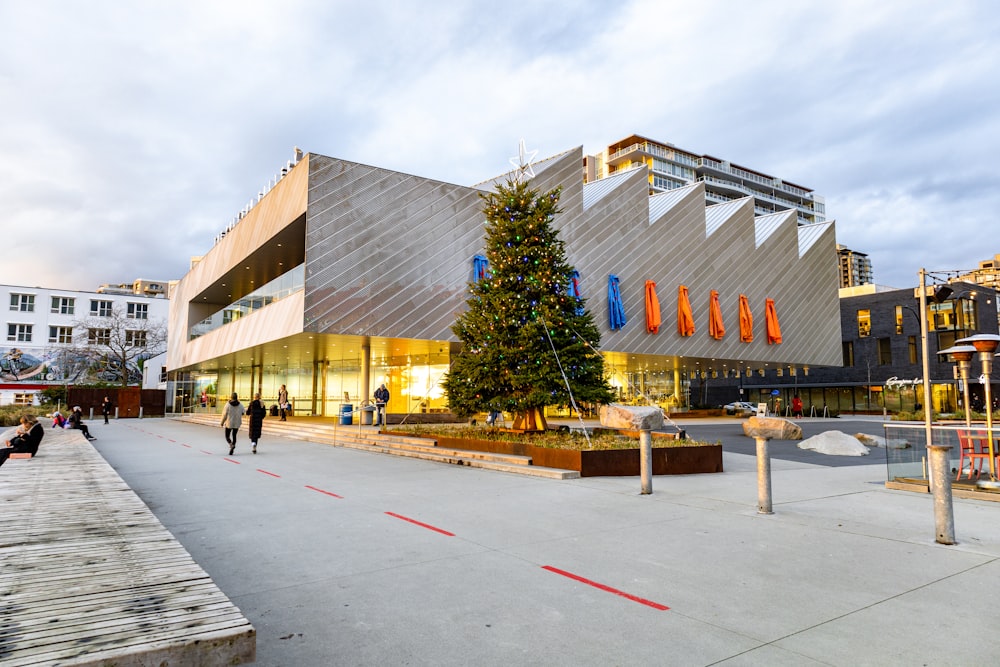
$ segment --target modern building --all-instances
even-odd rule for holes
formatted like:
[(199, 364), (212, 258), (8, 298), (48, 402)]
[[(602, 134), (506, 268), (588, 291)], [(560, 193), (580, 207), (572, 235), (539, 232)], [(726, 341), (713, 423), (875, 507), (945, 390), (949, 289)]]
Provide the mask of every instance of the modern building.
[(81, 352), (89, 346), (101, 347), (111, 335), (111, 322), (120, 314), (125, 323), (123, 334), (138, 345), (142, 344), (151, 324), (165, 325), (169, 312), (168, 300), (162, 295), (152, 296), (134, 293), (122, 294), (95, 291), (91, 292), (20, 286), (0, 285), (0, 302), (10, 306), (5, 310), (5, 344), (0, 351), (0, 404), (33, 404), (38, 391), (52, 385), (75, 384), (97, 381), (118, 382), (121, 372), (138, 373), (138, 369), (94, 369), (86, 363)]
[(100, 286), (96, 291), (101, 294), (135, 295), (158, 296), (168, 296), (169, 281), (155, 280), (148, 280), (139, 278), (132, 283), (114, 284), (107, 283)]
[[(261, 394), (272, 403), (281, 385), (287, 385), (296, 414), (336, 416), (346, 404), (356, 411), (383, 381), (390, 390), (389, 417), (448, 411), (440, 382), (460, 344), (450, 328), (464, 307), (476, 255), (484, 252), (483, 192), (492, 189), (495, 180), (470, 188), (312, 153), (303, 157), (199, 259), (171, 291), (168, 363), (174, 411), (193, 409), (203, 390), (214, 396)], [(752, 196), (705, 207), (706, 183), (700, 180), (650, 196), (646, 172), (634, 169), (585, 184), (580, 180), (581, 147), (533, 164), (532, 188), (544, 191), (561, 186), (560, 212), (555, 218), (569, 261), (580, 273), (579, 287), (600, 329), (609, 380), (624, 401), (646, 395), (675, 410), (689, 407), (692, 378), (744, 374), (775, 366), (800, 368), (841, 363), (834, 222), (800, 226), (798, 212), (790, 209), (758, 217)], [(649, 333), (644, 318), (646, 281), (655, 281), (664, 318), (660, 333)], [(678, 335), (675, 318), (681, 286), (687, 287), (696, 329), (692, 336)], [(616, 277), (627, 324), (611, 329), (608, 285)], [(708, 335), (711, 291), (716, 291), (726, 331), (719, 338)], [(740, 296), (753, 318), (750, 341), (741, 339)], [(767, 336), (765, 308), (771, 299), (781, 342)]]
[(660, 193), (699, 182), (704, 184), (706, 203), (712, 205), (753, 197), (754, 215), (766, 215), (793, 209), (801, 225), (826, 221), (825, 200), (810, 189), (725, 160), (681, 149), (670, 143), (656, 141), (636, 135), (631, 135), (610, 145), (597, 155), (587, 156), (583, 159), (584, 181), (588, 183), (637, 169), (644, 171), (647, 175), (650, 194)]
[[(896, 289), (873, 285), (841, 289), (840, 316), (842, 363), (837, 367), (816, 368), (807, 376), (767, 374), (743, 385), (752, 402), (779, 400), (786, 409), (793, 394), (800, 394), (807, 413), (823, 414), (824, 408), (832, 412), (915, 412), (923, 402), (923, 376), (919, 289)], [(955, 375), (955, 365), (936, 353), (952, 346), (958, 339), (979, 333), (998, 334), (996, 317), (997, 291), (974, 283), (957, 282), (929, 289), (927, 306), (929, 374), (934, 410), (942, 412), (958, 411), (962, 392)], [(970, 384), (971, 403), (976, 409), (984, 405), (984, 389), (975, 379)], [(974, 379), (981, 375), (977, 360), (970, 373)], [(993, 396), (999, 395), (994, 385)]]
[(980, 261), (978, 268), (968, 272), (960, 273), (954, 280), (986, 286), (996, 290), (1000, 290), (1000, 254), (996, 254), (992, 259)]
[(871, 261), (867, 254), (851, 250), (845, 246), (838, 244), (837, 249), (840, 268), (840, 287), (844, 288), (870, 284), (874, 283)]

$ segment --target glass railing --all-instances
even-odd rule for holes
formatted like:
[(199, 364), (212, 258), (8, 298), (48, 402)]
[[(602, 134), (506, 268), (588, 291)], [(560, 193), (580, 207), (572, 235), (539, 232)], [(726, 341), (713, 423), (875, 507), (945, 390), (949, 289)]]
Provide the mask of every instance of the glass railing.
[[(926, 428), (923, 423), (894, 424), (888, 423), (884, 425), (885, 432), (887, 464), (887, 479), (894, 482), (919, 484), (927, 483), (930, 467), (928, 459)], [(967, 456), (962, 459), (959, 438), (959, 432), (967, 431), (985, 441), (986, 429), (984, 423), (972, 423), (971, 429), (963, 425), (933, 425), (931, 429), (931, 445), (948, 445), (952, 447), (948, 455), (948, 471), (954, 481), (966, 481), (973, 485), (978, 479), (989, 479), (989, 461), (980, 461), (982, 470), (972, 470), (973, 461)], [(996, 454), (996, 440), (1000, 435), (1000, 428), (995, 428), (993, 435)]]
[(189, 341), (242, 318), (292, 294), (304, 288), (304, 262), (251, 293), (217, 311), (207, 318), (193, 326), (189, 331)]

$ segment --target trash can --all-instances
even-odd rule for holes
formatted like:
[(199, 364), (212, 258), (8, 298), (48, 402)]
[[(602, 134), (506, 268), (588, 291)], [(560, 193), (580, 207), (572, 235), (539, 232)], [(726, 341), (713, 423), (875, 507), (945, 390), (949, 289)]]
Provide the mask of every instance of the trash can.
[(353, 417), (353, 406), (349, 403), (345, 403), (340, 405), (340, 425), (351, 425)]
[(362, 425), (373, 425), (373, 416), (376, 409), (375, 406), (369, 405), (361, 408), (362, 414), (361, 412)]
[(270, 408), (270, 416), (275, 417), (279, 416), (279, 410), (277, 405), (272, 405)]

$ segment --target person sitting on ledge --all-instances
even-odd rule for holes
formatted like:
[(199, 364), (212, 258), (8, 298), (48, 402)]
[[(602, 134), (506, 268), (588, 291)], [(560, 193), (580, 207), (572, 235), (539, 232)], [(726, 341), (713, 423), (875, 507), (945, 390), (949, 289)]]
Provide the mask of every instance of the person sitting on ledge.
[(6, 461), (12, 453), (27, 453), (34, 457), (38, 450), (41, 441), (44, 435), (44, 427), (32, 417), (27, 414), (21, 417), (17, 435), (6, 443), (6, 447), (0, 449), (0, 466)]
[(88, 440), (96, 440), (96, 438), (91, 435), (87, 426), (83, 422), (83, 416), (81, 406), (75, 406), (68, 420), (68, 427), (74, 429), (79, 429)]

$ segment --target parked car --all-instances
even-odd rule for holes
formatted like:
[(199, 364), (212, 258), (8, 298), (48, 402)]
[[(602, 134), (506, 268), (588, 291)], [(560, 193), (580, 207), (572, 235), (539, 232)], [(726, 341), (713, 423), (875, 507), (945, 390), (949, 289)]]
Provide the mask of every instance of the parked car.
[(727, 415), (750, 416), (756, 413), (756, 406), (750, 402), (738, 401), (723, 406)]

